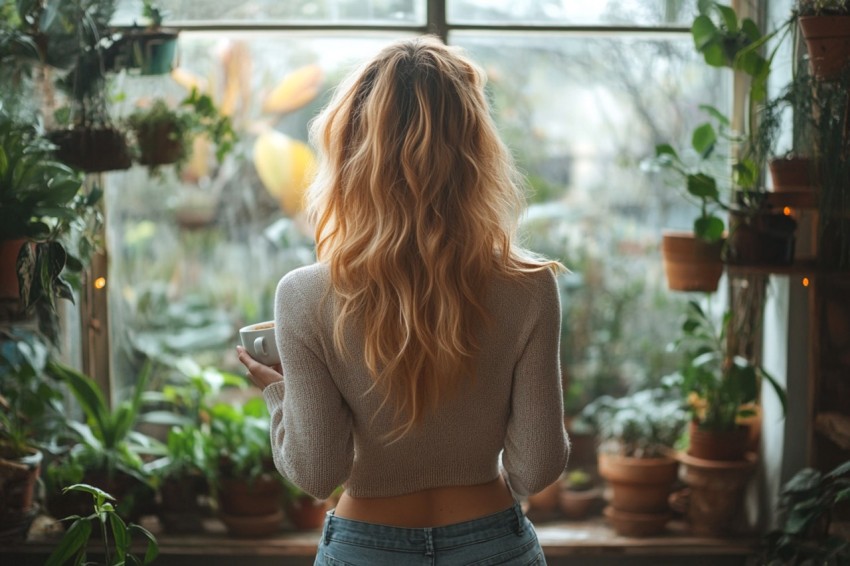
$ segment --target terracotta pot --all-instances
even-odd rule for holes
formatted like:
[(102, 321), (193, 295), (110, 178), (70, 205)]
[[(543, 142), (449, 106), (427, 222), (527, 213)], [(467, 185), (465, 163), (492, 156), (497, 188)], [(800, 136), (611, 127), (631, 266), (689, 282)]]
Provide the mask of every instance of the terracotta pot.
[(760, 212), (750, 216), (733, 211), (730, 215), (730, 235), (728, 239), (727, 263), (739, 265), (762, 265), (785, 266), (792, 264), (794, 259), (796, 220), (782, 213)]
[(680, 471), (680, 479), (690, 487), (686, 517), (694, 533), (709, 535), (720, 535), (734, 530), (734, 520), (740, 516), (744, 500), (744, 491), (755, 467), (757, 459), (754, 453), (748, 453), (745, 459), (734, 461), (707, 460), (694, 457), (684, 453), (678, 453), (677, 458), (681, 464)]
[(599, 499), (601, 492), (598, 488), (579, 491), (566, 489), (561, 492), (559, 502), (561, 512), (566, 518), (578, 520), (587, 517), (594, 505)]
[(203, 532), (202, 510), (198, 500), (199, 495), (206, 489), (206, 483), (200, 475), (182, 475), (184, 476), (166, 478), (162, 483), (159, 489), (161, 500), (158, 508), (157, 515), (166, 531), (173, 533), (196, 533)]
[(799, 18), (799, 25), (807, 45), (813, 75), (820, 79), (831, 79), (837, 77), (850, 61), (850, 16), (822, 15), (824, 16), (807, 16)]
[(282, 490), (280, 482), (275, 478), (269, 475), (263, 475), (251, 482), (237, 479), (230, 479), (222, 480), (218, 496), (220, 508), (224, 514), (235, 516), (270, 515), (281, 509), (279, 501)]
[(718, 282), (723, 272), (723, 264), (721, 259), (722, 241), (709, 243), (695, 237), (694, 233), (667, 231), (663, 234), (661, 247), (664, 267), (669, 290), (701, 292), (713, 292), (717, 290)]
[(660, 534), (665, 530), (667, 522), (671, 519), (672, 513), (668, 512), (652, 513), (636, 513), (617, 510), (612, 506), (608, 506), (602, 511), (606, 518), (618, 535), (632, 537), (645, 537)]
[(17, 275), (17, 259), (21, 249), (27, 240), (20, 237), (21, 239), (5, 240), (0, 241), (0, 299), (20, 299), (20, 292)]
[(328, 508), (327, 502), (318, 500), (308, 496), (304, 496), (293, 501), (286, 502), (286, 514), (297, 530), (314, 530), (322, 527), (325, 519)]
[(814, 163), (812, 159), (807, 157), (791, 157), (787, 158), (774, 159), (769, 162), (769, 169), (773, 183), (773, 189), (777, 192), (802, 189), (813, 190), (819, 181), (814, 167)]
[(0, 541), (8, 543), (25, 540), (30, 527), (39, 511), (39, 507), (34, 500), (35, 489), (40, 475), (43, 455), (40, 451), (33, 449), (29, 455), (22, 457), (5, 459), (0, 453)]
[(528, 496), (527, 500), (529, 505), (528, 514), (532, 520), (545, 520), (550, 518), (558, 511), (560, 493), (562, 488), (562, 483), (559, 479), (548, 486), (538, 493)]
[(599, 473), (608, 482), (612, 489), (611, 506), (619, 511), (638, 513), (655, 513), (669, 511), (668, 499), (677, 474), (678, 462), (671, 457), (651, 458), (638, 458), (600, 453), (598, 457)]
[(749, 431), (747, 427), (742, 426), (726, 431), (714, 431), (700, 428), (697, 423), (692, 421), (689, 426), (690, 445), (687, 453), (694, 457), (708, 460), (729, 461), (741, 460), (745, 457), (749, 441)]

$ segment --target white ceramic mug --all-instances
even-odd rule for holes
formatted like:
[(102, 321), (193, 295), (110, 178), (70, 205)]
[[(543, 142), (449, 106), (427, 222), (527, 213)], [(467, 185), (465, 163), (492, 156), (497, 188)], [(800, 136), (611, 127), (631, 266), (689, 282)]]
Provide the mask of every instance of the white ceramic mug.
[(280, 358), (275, 339), (275, 330), (273, 321), (268, 321), (250, 325), (240, 329), (240, 335), (243, 346), (251, 357), (261, 363), (268, 365), (280, 364)]

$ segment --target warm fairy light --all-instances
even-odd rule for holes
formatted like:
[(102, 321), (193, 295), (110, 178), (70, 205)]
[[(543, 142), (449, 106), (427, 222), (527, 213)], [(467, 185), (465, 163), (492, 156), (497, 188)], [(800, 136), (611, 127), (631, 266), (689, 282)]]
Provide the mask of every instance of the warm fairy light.
[(98, 277), (94, 282), (94, 287), (97, 289), (101, 289), (105, 288), (106, 284), (106, 278), (104, 277)]
[(810, 283), (810, 281), (808, 277), (803, 277), (802, 280), (802, 284), (804, 287), (808, 287)]
[(791, 215), (791, 208), (786, 206), (783, 210), (784, 215), (789, 216)]

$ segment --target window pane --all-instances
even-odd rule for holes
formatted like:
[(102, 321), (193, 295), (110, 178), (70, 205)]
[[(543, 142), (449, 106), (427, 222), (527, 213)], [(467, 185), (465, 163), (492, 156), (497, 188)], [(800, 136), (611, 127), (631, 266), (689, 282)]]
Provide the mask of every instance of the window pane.
[[(424, 25), (426, 0), (212, 0), (170, 0), (158, 3), (165, 8), (165, 20), (183, 22), (234, 22), (266, 24), (274, 23), (369, 24)], [(129, 25), (135, 20), (141, 21), (142, 0), (119, 0), (114, 22), (120, 25)]]
[[(303, 169), (308, 166), (307, 123), (326, 101), (331, 89), (352, 66), (367, 58), (397, 36), (301, 36), (277, 33), (184, 33), (180, 36), (181, 68), (175, 75), (185, 85), (195, 84), (228, 111), (241, 137), (234, 152), (217, 168), (214, 159), (192, 159), (178, 176), (172, 166), (163, 167), (152, 176), (142, 167), (110, 174), (106, 181), (107, 234), (110, 257), (109, 291), (111, 344), (116, 390), (119, 398), (135, 378), (145, 357), (172, 362), (178, 356), (191, 356), (201, 364), (238, 371), (234, 350), (240, 326), (273, 318), (273, 295), (279, 278), (293, 268), (314, 261), (312, 234), (299, 212), (298, 197), (303, 187)], [(149, 105), (154, 97), (165, 97), (175, 104), (189, 91), (169, 76), (163, 77), (123, 77), (115, 87), (126, 95), (124, 114), (138, 106)]]
[(641, 163), (654, 154), (655, 144), (671, 142), (678, 148), (688, 147), (691, 128), (708, 118), (698, 107), (705, 102), (728, 110), (728, 84), (697, 57), (687, 34), (650, 39), (463, 32), (452, 35), (452, 42), (464, 46), (487, 71), (495, 118), (506, 141), (529, 178), (532, 194), (523, 227), (529, 248), (560, 259), (574, 272), (562, 278), (563, 333), (562, 356), (570, 387), (566, 410), (573, 413), (601, 393), (617, 394), (658, 379), (675, 368), (675, 361), (665, 349), (677, 333), (684, 295), (667, 292), (659, 250), (662, 228), (689, 229), (697, 209), (682, 198), (681, 192), (642, 170)]
[(447, 18), (452, 23), (500, 24), (585, 25), (661, 26), (680, 25), (689, 25), (696, 11), (696, 0), (599, 0), (580, 2), (572, 0), (447, 0)]

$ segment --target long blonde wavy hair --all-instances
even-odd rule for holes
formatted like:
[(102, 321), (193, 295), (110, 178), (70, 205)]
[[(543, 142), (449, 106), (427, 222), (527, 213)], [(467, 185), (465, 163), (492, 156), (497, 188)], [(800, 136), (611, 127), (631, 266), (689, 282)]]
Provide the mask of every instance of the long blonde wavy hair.
[(344, 334), (347, 322), (358, 319), (365, 336), (364, 360), (378, 389), (395, 408), (396, 436), (403, 437), (462, 382), (475, 375), (479, 328), (488, 320), (484, 294), (493, 276), (520, 277), (546, 268), (559, 269), (558, 262), (538, 260), (514, 244), (517, 221), (525, 206), (522, 183), (508, 151), (497, 134), (484, 93), (485, 73), (458, 50), (428, 36), (392, 44), (344, 81), (329, 104), (311, 125), (311, 136), (320, 158), (318, 173), (308, 192), (308, 212), (314, 224), (318, 259), (329, 264), (333, 288), (339, 300), (333, 339), (337, 348), (345, 353)]

